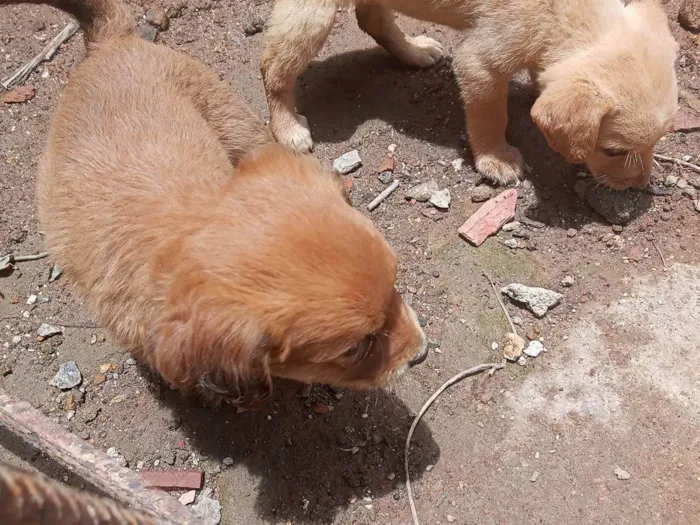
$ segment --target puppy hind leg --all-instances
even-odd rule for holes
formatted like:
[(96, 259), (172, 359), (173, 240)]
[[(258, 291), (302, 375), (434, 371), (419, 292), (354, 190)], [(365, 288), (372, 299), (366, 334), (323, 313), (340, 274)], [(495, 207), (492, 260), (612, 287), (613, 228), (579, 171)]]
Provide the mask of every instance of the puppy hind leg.
[(279, 142), (299, 152), (309, 152), (314, 145), (306, 119), (296, 113), (293, 89), (297, 78), (306, 68), (308, 64), (322, 47), (332, 28), (338, 5), (338, 0), (277, 0), (272, 13), (265, 39), (265, 45), (260, 64), (270, 115), (270, 129)]
[(507, 111), (508, 83), (509, 77), (490, 70), (477, 59), (470, 55), (467, 46), (462, 46), (455, 58), (455, 69), (461, 92), (466, 108), (468, 136), (477, 171), (488, 180), (503, 185), (516, 184), (522, 174), (523, 164), (520, 152), (514, 147), (507, 143), (505, 135), (508, 118)]
[(356, 15), (359, 27), (368, 34), (381, 46), (388, 52), (407, 65), (422, 68), (431, 66), (438, 62), (443, 56), (443, 49), (441, 44), (433, 39), (425, 36), (409, 37), (396, 25), (393, 11), (381, 5), (368, 1), (361, 0), (356, 7)]

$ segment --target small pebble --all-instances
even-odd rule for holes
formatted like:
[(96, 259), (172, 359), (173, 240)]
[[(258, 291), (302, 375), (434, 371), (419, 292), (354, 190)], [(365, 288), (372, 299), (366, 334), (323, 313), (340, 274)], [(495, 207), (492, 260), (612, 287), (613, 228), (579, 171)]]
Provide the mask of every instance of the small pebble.
[(437, 192), (436, 192), (430, 197), (429, 201), (432, 205), (441, 210), (446, 210), (449, 208), (451, 201), (450, 189), (446, 188)]
[(527, 356), (534, 358), (538, 357), (544, 349), (543, 345), (540, 341), (536, 340), (532, 340), (525, 349), (524, 352)]
[(490, 187), (483, 185), (474, 188), (472, 192), (471, 198), (472, 202), (477, 203), (484, 202), (490, 199), (492, 195), (492, 191)]
[(182, 505), (189, 505), (193, 503), (194, 503), (196, 497), (196, 493), (195, 489), (190, 491), (186, 492), (181, 495), (178, 500)]
[(536, 471), (534, 471), (532, 476), (530, 479), (531, 482), (536, 482), (540, 474)]
[(517, 326), (522, 326), (523, 324), (523, 320), (522, 318), (518, 316), (514, 316), (512, 319), (513, 324)]
[(346, 153), (336, 159), (333, 163), (333, 170), (343, 175), (347, 174), (357, 169), (363, 164), (358, 150), (353, 150)]
[(164, 31), (168, 29), (169, 25), (169, 18), (164, 8), (158, 7), (153, 7), (146, 12), (145, 18), (148, 23), (160, 30)]
[(507, 247), (511, 249), (517, 249), (518, 247), (518, 243), (516, 239), (506, 239), (503, 244)]
[(233, 466), (234, 462), (233, 458), (231, 457), (225, 457), (222, 462), (223, 462), (224, 465), (228, 467)]
[(567, 276), (563, 278), (561, 282), (562, 286), (566, 287), (570, 287), (574, 285), (575, 283), (575, 279), (571, 276)]
[(614, 473), (618, 480), (628, 480), (632, 477), (631, 476), (628, 472), (618, 467), (619, 468), (615, 468)]
[(75, 362), (70, 361), (61, 365), (57, 373), (51, 381), (51, 384), (61, 390), (69, 390), (81, 384), (82, 380), (82, 375)]
[(449, 523), (454, 523), (456, 520), (457, 519), (453, 516), (448, 514), (447, 516), (446, 514), (446, 519), (448, 522)]
[(527, 364), (527, 359), (526, 357), (521, 355), (518, 359), (517, 362), (518, 365), (522, 366), (526, 366)]
[(567, 231), (567, 235), (569, 238), (573, 238), (574, 237), (578, 234), (578, 230), (577, 230), (573, 228), (569, 228)]
[(62, 333), (62, 329), (57, 326), (45, 323), (42, 323), (37, 330), (37, 335), (45, 339)]
[(452, 161), (452, 166), (455, 172), (459, 172), (463, 169), (464, 159), (460, 158), (459, 158)]
[(687, 180), (683, 179), (679, 179), (675, 186), (679, 188), (680, 189), (684, 189), (688, 188), (689, 185)]
[(668, 175), (665, 180), (664, 184), (669, 187), (675, 186), (677, 183), (679, 179), (679, 177), (674, 175)]
[(700, 213), (700, 200), (696, 200), (694, 203), (694, 207), (697, 212)]
[(502, 231), (509, 232), (511, 232), (520, 228), (521, 224), (521, 223), (517, 221), (513, 221), (504, 225), (502, 228)]
[(28, 297), (27, 302), (26, 300), (27, 305), (33, 305), (37, 303), (38, 297), (38, 296), (33, 294)]
[(381, 172), (378, 176), (378, 179), (384, 184), (390, 184), (394, 179), (393, 175), (391, 171), (383, 171), (385, 172)]
[(624, 231), (624, 227), (616, 224), (612, 226), (613, 233), (620, 234)]

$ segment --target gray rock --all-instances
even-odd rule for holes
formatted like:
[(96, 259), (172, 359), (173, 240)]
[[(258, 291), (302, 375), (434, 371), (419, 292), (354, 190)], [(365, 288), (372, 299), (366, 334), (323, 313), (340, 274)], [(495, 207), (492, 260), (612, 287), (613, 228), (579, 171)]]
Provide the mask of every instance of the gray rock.
[(679, 181), (679, 177), (674, 175), (668, 175), (665, 180), (664, 184), (669, 187), (673, 187), (673, 186), (677, 185), (678, 181)]
[(648, 194), (632, 190), (619, 191), (610, 189), (596, 183), (588, 185), (584, 180), (578, 180), (574, 187), (577, 194), (587, 202), (590, 207), (612, 224), (625, 225), (638, 216), (650, 205), (652, 197)]
[(537, 340), (532, 340), (534, 341), (530, 341), (529, 345), (524, 349), (524, 353), (528, 356), (534, 358), (538, 357), (543, 350), (544, 350), (544, 346), (541, 342)]
[(234, 462), (233, 458), (229, 457), (225, 457), (222, 462), (223, 462), (224, 465), (228, 467), (233, 466)]
[(522, 318), (518, 316), (514, 316), (512, 319), (514, 325), (518, 326), (522, 326), (523, 324), (523, 320)]
[(521, 225), (521, 223), (517, 221), (513, 221), (504, 225), (502, 228), (502, 231), (509, 232), (511, 232), (517, 230)]
[(75, 362), (70, 361), (61, 365), (57, 373), (50, 382), (50, 384), (62, 390), (69, 390), (80, 385), (82, 381), (82, 375)]
[(221, 507), (220, 503), (212, 498), (212, 489), (206, 488), (197, 496), (195, 504), (191, 507), (194, 513), (201, 518), (203, 523), (206, 525), (218, 525), (221, 520)]
[(252, 36), (259, 33), (263, 31), (265, 26), (265, 19), (258, 14), (252, 14), (245, 21), (243, 27), (244, 34), (247, 36)]
[(516, 239), (508, 239), (503, 242), (503, 243), (505, 246), (511, 249), (517, 249), (518, 247), (518, 243)]
[(492, 195), (492, 190), (489, 186), (481, 185), (474, 188), (471, 198), (472, 202), (477, 203), (484, 202), (490, 199)]
[(517, 364), (521, 366), (526, 366), (527, 364), (527, 358), (524, 356), (520, 356), (517, 361)]
[(384, 171), (378, 175), (379, 180), (383, 183), (385, 184), (389, 184), (394, 181), (393, 177), (393, 173), (390, 171)]
[(413, 199), (419, 202), (424, 202), (429, 200), (433, 195), (439, 191), (438, 183), (432, 179), (431, 180), (408, 189), (405, 195), (405, 199)]
[(439, 209), (444, 210), (448, 210), (451, 200), (450, 189), (446, 188), (437, 192), (436, 192), (430, 197), (429, 202), (434, 206)]
[(567, 276), (563, 278), (561, 282), (562, 286), (566, 287), (570, 287), (574, 285), (575, 281), (573, 277), (571, 276)]
[(463, 169), (464, 159), (460, 158), (459, 158), (452, 161), (452, 166), (455, 172), (459, 172)]
[(347, 174), (357, 169), (363, 164), (360, 156), (358, 150), (353, 150), (346, 153), (336, 159), (333, 163), (333, 170), (341, 174)]
[(146, 12), (145, 17), (146, 21), (151, 25), (155, 27), (160, 30), (164, 31), (168, 29), (169, 25), (169, 18), (164, 8), (158, 7), (153, 7)]
[(115, 447), (111, 447), (107, 449), (106, 454), (108, 457), (116, 461), (119, 465), (123, 467), (127, 467), (128, 463), (126, 459), (119, 453)]
[(62, 333), (62, 328), (57, 326), (45, 323), (42, 323), (37, 330), (37, 335), (43, 338), (48, 338)]
[(138, 29), (140, 36), (145, 40), (152, 42), (154, 42), (157, 37), (158, 33), (158, 29), (150, 25), (146, 24), (139, 24)]
[(502, 287), (501, 292), (513, 300), (526, 305), (531, 312), (538, 318), (544, 317), (548, 311), (559, 303), (563, 295), (545, 288), (530, 287), (517, 283), (513, 283), (503, 288)]
[(614, 469), (614, 473), (618, 480), (628, 480), (632, 477), (631, 476), (628, 472), (621, 468), (618, 467)]
[(680, 189), (684, 189), (688, 188), (689, 184), (687, 180), (682, 178), (677, 181), (676, 186), (677, 187)]

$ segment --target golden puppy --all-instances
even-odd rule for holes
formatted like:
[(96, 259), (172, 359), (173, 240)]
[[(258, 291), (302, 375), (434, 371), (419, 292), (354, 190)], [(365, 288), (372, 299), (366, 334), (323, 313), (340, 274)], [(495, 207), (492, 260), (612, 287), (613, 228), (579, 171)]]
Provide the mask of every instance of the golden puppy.
[(409, 38), (396, 26), (392, 10), (464, 31), (464, 38), (455, 52), (454, 67), (466, 108), (469, 140), (477, 170), (489, 180), (503, 184), (516, 183), (522, 173), (522, 157), (506, 140), (508, 81), (519, 70), (529, 69), (542, 92), (532, 110), (532, 117), (545, 135), (551, 147), (573, 163), (587, 163), (593, 174), (613, 189), (646, 185), (652, 170), (652, 148), (666, 130), (677, 110), (677, 84), (673, 65), (678, 47), (671, 34), (660, 0), (640, 0), (624, 6), (620, 0), (277, 0), (269, 25), (261, 65), (270, 112), (270, 129), (279, 141), (301, 151), (310, 151), (313, 143), (305, 118), (294, 111), (293, 84), (326, 40), (339, 7), (354, 3), (359, 25), (383, 47), (406, 64), (423, 68), (436, 62), (443, 53), (439, 43), (424, 36)]
[[(382, 384), (426, 356), (426, 340), (414, 313), (395, 290), (396, 256), (371, 222), (347, 204), (342, 179), (322, 169), (317, 161), (274, 144), (262, 121), (212, 72), (199, 63), (162, 46), (151, 44), (134, 35), (134, 20), (119, 0), (60, 0), (47, 2), (76, 16), (85, 31), (89, 54), (74, 72), (56, 110), (38, 180), (39, 216), (53, 255), (84, 294), (112, 335), (174, 386), (214, 402), (222, 400), (245, 407), (256, 407), (270, 396), (272, 376), (353, 387), (369, 387)], [(240, 160), (250, 149), (261, 148)]]

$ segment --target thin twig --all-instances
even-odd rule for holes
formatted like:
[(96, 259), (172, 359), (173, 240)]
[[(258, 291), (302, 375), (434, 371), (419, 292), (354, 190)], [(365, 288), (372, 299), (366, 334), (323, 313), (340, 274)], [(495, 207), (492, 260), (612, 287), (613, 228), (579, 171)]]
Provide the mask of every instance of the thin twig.
[(651, 240), (652, 244), (658, 253), (661, 259), (664, 269), (667, 269), (667, 266), (664, 255), (663, 254), (657, 244), (653, 241), (652, 242)]
[(78, 23), (71, 22), (42, 49), (42, 51), (26, 64), (22, 66), (0, 83), (5, 90), (9, 89), (25, 80), (38, 65), (47, 60), (50, 60), (61, 45), (73, 36), (79, 28)]
[(30, 255), (20, 255), (12, 257), (13, 262), (26, 262), (38, 260), (45, 258), (49, 256), (49, 252), (41, 252), (41, 253)]
[(673, 162), (692, 170), (700, 174), (700, 166), (691, 163), (680, 159), (664, 155), (659, 154), (655, 154), (652, 156), (656, 159), (667, 162)]
[(504, 368), (505, 364), (482, 364), (461, 372), (450, 379), (441, 386), (425, 403), (413, 421), (406, 440), (405, 449), (405, 469), (407, 493), (414, 523), (416, 525), (420, 525), (413, 496), (410, 479), (409, 464), (409, 460), (410, 442), (416, 427), (427, 410), (440, 395), (448, 388), (468, 377), (488, 371), (491, 375), (495, 371)]
[(367, 205), (367, 210), (372, 211), (375, 209), (387, 198), (397, 189), (399, 185), (399, 181), (395, 180), (392, 184), (379, 194), (372, 202)]
[(512, 333), (517, 335), (517, 331), (505, 306), (503, 302), (500, 297), (500, 295), (497, 290), (493, 281), (489, 274), (485, 271), (482, 271), (483, 275), (487, 278), (496, 296), (497, 300), (503, 311), (506, 317), (511, 329)]

